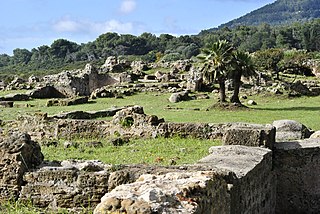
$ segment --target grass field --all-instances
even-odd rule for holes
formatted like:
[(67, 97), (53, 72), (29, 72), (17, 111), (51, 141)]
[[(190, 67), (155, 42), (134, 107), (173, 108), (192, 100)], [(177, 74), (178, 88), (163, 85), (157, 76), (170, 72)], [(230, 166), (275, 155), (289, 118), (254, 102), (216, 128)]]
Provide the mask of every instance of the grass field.
[[(213, 103), (217, 102), (217, 96), (210, 94), (211, 99), (199, 100), (194, 100), (172, 104), (168, 100), (170, 94), (143, 93), (128, 97), (122, 99), (108, 98), (100, 98), (89, 104), (61, 107), (45, 107), (46, 100), (33, 100), (25, 102), (16, 102), (14, 108), (0, 108), (0, 119), (7, 120), (16, 119), (20, 114), (39, 112), (46, 112), (50, 115), (56, 114), (60, 112), (66, 112), (76, 110), (90, 111), (107, 109), (116, 106), (139, 105), (143, 106), (146, 114), (156, 115), (160, 118), (164, 118), (165, 121), (180, 122), (209, 122), (213, 123), (228, 122), (244, 122), (264, 124), (271, 123), (275, 120), (286, 119), (296, 120), (315, 130), (320, 130), (320, 124), (318, 120), (320, 108), (320, 96), (314, 97), (304, 97), (289, 99), (282, 96), (260, 96), (253, 96), (248, 98), (256, 101), (258, 105), (249, 107), (248, 109), (234, 110), (236, 111), (226, 110), (219, 110), (215, 109), (207, 110)], [(27, 105), (33, 107), (24, 107)], [(243, 100), (244, 104), (247, 101)], [(104, 119), (111, 119), (109, 118), (101, 118)]]
[[(32, 114), (36, 112), (46, 112), (50, 115), (56, 114), (60, 112), (64, 112), (76, 110), (90, 111), (107, 109), (116, 106), (139, 105), (143, 106), (146, 114), (152, 114), (171, 122), (208, 122), (212, 123), (233, 122), (243, 122), (263, 124), (271, 123), (275, 120), (288, 119), (299, 121), (314, 130), (320, 130), (320, 125), (318, 122), (320, 111), (320, 96), (316, 97), (302, 97), (293, 99), (289, 99), (283, 96), (266, 95), (252, 96), (248, 98), (256, 101), (258, 105), (250, 107), (246, 109), (232, 110), (211, 109), (207, 110), (213, 103), (217, 102), (217, 95), (210, 94), (211, 99), (194, 100), (172, 104), (168, 100), (170, 94), (150, 93), (142, 93), (121, 99), (109, 98), (100, 98), (88, 104), (62, 107), (45, 107), (46, 100), (34, 100), (22, 102), (15, 102), (15, 108), (4, 108), (0, 109), (0, 118), (3, 120), (10, 120), (15, 119), (20, 115), (28, 113)], [(108, 139), (73, 139), (78, 143), (79, 147), (66, 150), (63, 146), (63, 141), (60, 141), (57, 147), (42, 147), (42, 150), (47, 160), (80, 159), (97, 159), (106, 163), (115, 164), (141, 163), (152, 164), (169, 165), (173, 159), (178, 164), (189, 163), (193, 163), (202, 157), (206, 155), (209, 147), (220, 144), (215, 141), (206, 141), (194, 139), (185, 139), (175, 138), (172, 139), (134, 140), (124, 146), (116, 147), (108, 144)], [(103, 148), (89, 148), (84, 145), (89, 140), (100, 141), (104, 145)], [(108, 120), (112, 118), (99, 118)], [(243, 104), (247, 101), (243, 99)], [(27, 105), (33, 107), (25, 107)]]

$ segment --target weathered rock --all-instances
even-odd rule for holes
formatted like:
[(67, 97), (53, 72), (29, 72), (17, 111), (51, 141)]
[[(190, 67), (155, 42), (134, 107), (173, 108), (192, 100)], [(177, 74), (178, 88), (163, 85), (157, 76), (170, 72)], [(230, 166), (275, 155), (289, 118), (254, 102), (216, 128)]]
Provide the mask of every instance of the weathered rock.
[(12, 101), (0, 101), (0, 107), (11, 108), (14, 106), (14, 102)]
[(114, 108), (105, 110), (95, 111), (90, 111), (86, 112), (82, 111), (75, 111), (67, 112), (55, 115), (54, 115), (50, 118), (65, 119), (93, 119), (105, 117), (109, 117), (113, 116), (119, 111), (123, 109), (124, 109), (124, 107), (120, 107), (118, 108)]
[(191, 97), (190, 97), (188, 92), (187, 91), (183, 91), (183, 92), (174, 93), (170, 96), (169, 101), (173, 103), (175, 103), (183, 101), (187, 101), (191, 99)]
[(88, 97), (74, 97), (76, 98), (60, 99), (51, 99), (47, 101), (46, 105), (47, 107), (56, 106), (69, 106), (74, 105), (85, 104), (89, 102)]
[(130, 175), (122, 171), (122, 176), (117, 175), (113, 180), (118, 181), (114, 188), (103, 197), (100, 204), (96, 208), (94, 212), (96, 214), (112, 212), (137, 213), (184, 213), (188, 214), (213, 213), (235, 213), (245, 211), (255, 213), (274, 213), (275, 209), (275, 190), (274, 175), (272, 172), (272, 154), (270, 150), (262, 148), (247, 147), (241, 146), (224, 146), (217, 149), (211, 148), (212, 155), (208, 156), (192, 166), (186, 166), (157, 173), (149, 169), (149, 174), (142, 174), (134, 183), (128, 183)]
[(122, 96), (130, 96), (136, 93), (137, 91), (136, 89), (130, 88), (121, 89), (117, 87), (118, 88), (103, 87), (98, 89), (97, 89), (91, 93), (90, 97), (93, 98), (110, 98)]
[(188, 76), (187, 77), (187, 90), (194, 91), (200, 91), (202, 89), (203, 85), (203, 72), (196, 68), (192, 67), (189, 72)]
[(139, 126), (150, 125), (155, 126), (159, 124), (161, 122), (163, 122), (163, 120), (159, 120), (157, 116), (153, 115), (146, 115), (144, 112), (143, 107), (139, 106), (131, 106), (133, 107), (129, 107), (117, 112), (113, 117), (112, 123), (114, 124), (118, 124), (124, 127)]
[(0, 175), (0, 202), (7, 201), (10, 199), (17, 199), (20, 190), (22, 185), (24, 184), (23, 177), (26, 172), (33, 169), (39, 165), (40, 165), (43, 160), (43, 156), (41, 152), (40, 146), (35, 142), (31, 140), (30, 136), (28, 134), (18, 133), (13, 133), (6, 138), (0, 138), (0, 164), (1, 168)]
[(6, 87), (6, 90), (12, 90), (27, 89), (26, 83), (27, 81), (19, 77), (15, 77)]
[(304, 95), (309, 96), (313, 95), (306, 85), (305, 85), (300, 81), (299, 80), (297, 81), (290, 86), (290, 89), (293, 91), (290, 93), (297, 93), (297, 95)]
[(250, 100), (246, 103), (249, 105), (257, 105), (257, 104), (254, 100)]
[(103, 71), (116, 73), (123, 72), (127, 69), (131, 68), (130, 67), (130, 62), (126, 61), (119, 61), (116, 56), (111, 56), (107, 58), (105, 62), (102, 66)]
[(276, 128), (271, 125), (250, 124), (240, 123), (234, 123), (230, 128), (226, 128), (222, 139), (224, 145), (242, 145), (246, 146), (265, 147), (271, 149), (272, 149), (275, 142)]
[(292, 120), (276, 120), (278, 121), (274, 121), (272, 125), (275, 127), (276, 127), (276, 141), (278, 142), (280, 141), (295, 140), (307, 138), (309, 138), (313, 131), (309, 129), (304, 125), (296, 121)]
[(5, 95), (5, 96), (0, 98), (0, 100), (7, 101), (26, 101), (30, 99), (30, 97), (28, 95), (24, 94), (7, 94), (9, 95)]
[(141, 61), (133, 61), (131, 64), (131, 66), (133, 73), (142, 73), (140, 72), (145, 71), (149, 69), (147, 64), (145, 62)]
[[(179, 171), (177, 172), (170, 172), (164, 175), (157, 175), (147, 174), (143, 175), (134, 183), (118, 186), (102, 198), (101, 202), (96, 208), (94, 212), (95, 214), (99, 214), (111, 212), (140, 213), (152, 214), (153, 213), (213, 213), (228, 213), (229, 209), (228, 205), (222, 205), (230, 199), (227, 193), (227, 184), (222, 177), (213, 172), (205, 171), (193, 172)], [(218, 198), (222, 203), (216, 203)]]
[(24, 177), (25, 184), (22, 189), (20, 195), (20, 202), (31, 202), (34, 206), (41, 207), (48, 207), (52, 209), (63, 208), (85, 208), (90, 206), (93, 207), (98, 204), (102, 196), (107, 193), (109, 173), (107, 171), (103, 170), (106, 166), (97, 161), (65, 161), (61, 163), (61, 165), (54, 163), (48, 163), (44, 165), (39, 169), (35, 171), (26, 173)]
[(67, 71), (59, 73), (60, 74), (50, 75), (43, 77), (43, 84), (52, 86), (55, 88), (66, 97), (83, 96), (89, 96), (95, 89), (100, 88), (107, 85), (112, 85), (119, 82), (113, 78), (109, 75), (104, 73), (99, 73), (98, 70), (88, 63), (83, 70)]
[(129, 139), (123, 138), (117, 137), (119, 138), (113, 138), (109, 140), (111, 141), (109, 141), (111, 145), (116, 146), (121, 146), (128, 143), (129, 141)]
[(318, 131), (320, 130), (316, 131), (312, 134), (311, 134), (310, 138), (314, 139), (315, 138), (320, 138), (320, 131)]

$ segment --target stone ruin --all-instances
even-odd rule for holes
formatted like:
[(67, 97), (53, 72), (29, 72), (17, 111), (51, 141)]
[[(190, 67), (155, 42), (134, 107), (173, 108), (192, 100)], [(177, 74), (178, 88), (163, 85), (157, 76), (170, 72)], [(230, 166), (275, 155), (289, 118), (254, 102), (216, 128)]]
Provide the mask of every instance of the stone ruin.
[[(83, 212), (83, 209), (94, 210), (94, 214), (107, 213), (222, 213), (316, 213), (320, 208), (319, 186), (320, 176), (320, 138), (300, 139), (307, 137), (305, 127), (301, 126), (300, 135), (297, 135), (299, 123), (294, 126), (292, 121), (281, 121), (288, 124), (284, 131), (289, 132), (289, 127), (294, 127), (293, 131), (300, 140), (292, 139), (293, 134), (288, 134), (288, 140), (276, 141), (277, 130), (274, 126), (242, 123), (213, 124), (191, 123), (168, 123), (154, 116), (144, 114), (142, 106), (113, 109), (113, 120), (107, 121), (60, 119), (39, 114), (30, 125), (26, 119), (21, 126), (10, 122), (3, 127), (7, 136), (2, 136), (0, 142), (1, 153), (0, 160), (1, 165), (0, 180), (1, 201), (15, 199), (24, 202), (32, 202), (34, 206), (51, 209), (66, 208), (71, 213)], [(97, 161), (74, 161), (50, 162), (44, 161), (38, 143), (33, 142), (28, 134), (19, 134), (18, 130), (31, 133), (32, 139), (55, 138), (83, 134), (83, 136), (91, 134), (105, 137), (115, 133), (129, 137), (169, 137), (177, 135), (184, 137), (195, 137), (203, 139), (212, 139), (221, 138), (224, 145), (210, 148), (209, 155), (191, 165), (170, 166), (130, 165), (113, 166)]]

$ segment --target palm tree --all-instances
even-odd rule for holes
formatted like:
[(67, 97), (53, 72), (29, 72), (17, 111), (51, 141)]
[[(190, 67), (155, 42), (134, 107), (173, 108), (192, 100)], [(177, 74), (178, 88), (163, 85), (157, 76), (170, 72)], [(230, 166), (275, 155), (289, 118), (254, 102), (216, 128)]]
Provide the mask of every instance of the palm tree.
[(205, 64), (203, 71), (204, 76), (209, 83), (212, 83), (217, 80), (219, 84), (220, 102), (226, 102), (225, 86), (225, 82), (227, 75), (230, 70), (230, 66), (232, 61), (232, 55), (233, 49), (232, 45), (225, 40), (220, 40), (215, 42), (208, 48), (202, 50), (202, 54), (198, 58), (202, 60)]
[(234, 88), (233, 94), (230, 100), (233, 103), (237, 103), (241, 104), (239, 97), (239, 94), (241, 82), (241, 76), (245, 76), (247, 77), (251, 76), (256, 73), (255, 72), (255, 67), (251, 57), (248, 53), (241, 51), (235, 51), (233, 55), (233, 66), (234, 70), (231, 72)]

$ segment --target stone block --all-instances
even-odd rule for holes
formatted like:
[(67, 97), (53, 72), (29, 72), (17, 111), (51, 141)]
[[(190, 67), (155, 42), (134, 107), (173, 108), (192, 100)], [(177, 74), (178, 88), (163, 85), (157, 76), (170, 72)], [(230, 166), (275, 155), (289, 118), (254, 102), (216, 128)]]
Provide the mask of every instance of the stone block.
[(224, 145), (240, 145), (249, 146), (264, 147), (272, 149), (275, 139), (276, 131), (274, 127), (270, 125), (266, 125), (250, 124), (238, 123), (240, 124), (235, 124), (228, 128), (226, 128), (222, 140)]
[(198, 161), (197, 165), (214, 167), (217, 172), (223, 170), (228, 171), (235, 175), (230, 177), (231, 176), (225, 178), (228, 183), (230, 198), (230, 213), (275, 213), (276, 184), (274, 174), (272, 171), (272, 154), (271, 150), (264, 148), (242, 146), (238, 145), (234, 146), (218, 146), (210, 148), (210, 155)]
[(184, 213), (188, 214), (217, 213), (230, 213), (229, 201), (230, 200), (227, 189), (227, 184), (222, 176), (211, 171), (181, 171), (177, 170), (176, 172), (170, 172), (162, 175), (148, 174), (141, 175), (137, 181), (130, 184), (126, 184), (118, 186), (103, 197), (100, 204), (94, 209), (94, 214), (111, 213), (144, 213), (148, 214), (157, 213)]
[(278, 143), (275, 144), (274, 155), (274, 169), (276, 174), (277, 184), (277, 196), (276, 213), (318, 213), (320, 209), (320, 139), (307, 139), (295, 141)]
[(109, 173), (105, 171), (102, 163), (95, 161), (64, 161), (63, 163), (50, 166), (51, 163), (47, 164), (32, 172), (26, 173), (24, 177), (25, 184), (22, 188), (20, 195), (20, 201), (25, 202), (32, 202), (34, 206), (41, 207), (50, 207), (51, 209), (62, 208), (81, 208), (94, 207), (99, 203), (101, 198), (108, 190), (108, 183)]
[(274, 121), (272, 125), (275, 127), (276, 127), (276, 142), (283, 141), (299, 140), (302, 139), (309, 138), (313, 131), (309, 129), (304, 125), (299, 122), (292, 120), (276, 120), (278, 121)]

